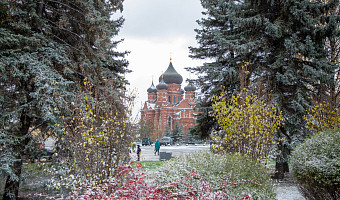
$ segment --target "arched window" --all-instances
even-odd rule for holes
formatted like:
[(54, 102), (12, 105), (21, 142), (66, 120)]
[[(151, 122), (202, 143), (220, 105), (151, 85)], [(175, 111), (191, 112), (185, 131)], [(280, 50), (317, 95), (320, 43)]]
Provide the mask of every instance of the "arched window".
[(172, 123), (171, 118), (171, 116), (169, 116), (168, 119), (168, 125), (170, 131), (171, 129), (172, 125), (171, 121)]
[(171, 104), (171, 98), (172, 97), (168, 96), (168, 100)]
[(174, 95), (173, 99), (173, 103), (176, 103), (176, 97)]

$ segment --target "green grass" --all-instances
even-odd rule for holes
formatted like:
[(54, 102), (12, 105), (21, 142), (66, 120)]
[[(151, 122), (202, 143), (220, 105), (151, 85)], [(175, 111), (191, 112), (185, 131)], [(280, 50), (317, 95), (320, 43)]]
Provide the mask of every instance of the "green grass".
[(275, 168), (276, 161), (273, 159), (268, 159), (267, 167), (268, 166), (270, 168)]
[(29, 163), (23, 164), (22, 168), (23, 172), (31, 175), (37, 175), (35, 174), (43, 175), (41, 174), (47, 175), (48, 173), (44, 170), (47, 169), (48, 169), (54, 166), (58, 166), (58, 163), (46, 162), (47, 163), (42, 162), (38, 162), (36, 163)]
[(133, 162), (133, 165), (135, 165), (135, 163), (141, 163), (144, 169), (147, 169), (149, 171), (155, 171), (162, 165), (164, 161), (137, 161)]

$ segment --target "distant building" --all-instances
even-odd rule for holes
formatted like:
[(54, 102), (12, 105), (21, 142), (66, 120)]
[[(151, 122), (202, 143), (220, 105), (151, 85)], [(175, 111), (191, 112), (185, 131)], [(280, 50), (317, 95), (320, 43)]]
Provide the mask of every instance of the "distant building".
[(148, 99), (145, 103), (141, 111), (141, 121), (152, 126), (153, 133), (156, 133), (158, 137), (165, 135), (173, 130), (177, 124), (183, 127), (183, 132), (188, 133), (190, 128), (196, 125), (196, 117), (198, 113), (198, 109), (195, 108), (196, 102), (195, 93), (196, 87), (191, 83), (184, 87), (184, 91), (181, 87), (183, 80), (182, 76), (176, 71), (170, 59), (170, 63), (167, 69), (159, 78), (159, 83), (155, 88), (153, 80), (151, 86), (147, 89), (148, 95)]

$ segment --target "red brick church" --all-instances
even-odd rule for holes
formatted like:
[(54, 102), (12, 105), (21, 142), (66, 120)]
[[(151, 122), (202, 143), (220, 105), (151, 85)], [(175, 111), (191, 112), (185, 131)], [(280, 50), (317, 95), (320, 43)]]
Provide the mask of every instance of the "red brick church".
[(166, 134), (166, 132), (170, 132), (174, 129), (176, 124), (182, 126), (183, 133), (188, 133), (190, 128), (196, 125), (196, 117), (198, 113), (198, 109), (195, 109), (196, 102), (195, 93), (196, 87), (191, 83), (184, 87), (184, 91), (181, 87), (183, 80), (182, 76), (176, 71), (170, 59), (170, 63), (167, 69), (159, 78), (159, 82), (155, 88), (153, 80), (151, 86), (147, 89), (148, 95), (148, 99), (145, 103), (141, 111), (141, 121), (152, 126), (153, 134), (157, 134), (158, 138)]

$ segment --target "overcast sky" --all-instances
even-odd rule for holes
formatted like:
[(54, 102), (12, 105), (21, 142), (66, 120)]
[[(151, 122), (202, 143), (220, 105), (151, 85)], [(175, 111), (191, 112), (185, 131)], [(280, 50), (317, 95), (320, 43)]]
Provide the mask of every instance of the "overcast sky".
[(167, 69), (171, 55), (173, 65), (177, 72), (181, 74), (183, 78), (182, 89), (188, 84), (184, 81), (188, 78), (194, 78), (194, 75), (190, 75), (184, 68), (200, 65), (204, 62), (198, 60), (194, 60), (188, 57), (189, 53), (188, 46), (197, 46), (194, 29), (199, 27), (195, 21), (202, 18), (202, 14), (203, 8), (201, 7), (200, 0), (125, 0), (124, 5), (124, 10), (122, 14), (125, 19), (125, 22), (117, 38), (124, 38), (124, 42), (119, 45), (119, 50), (127, 50), (131, 52), (127, 58), (129, 62), (129, 69), (133, 71), (125, 77), (130, 83), (129, 89), (136, 91), (137, 97), (133, 111), (133, 117), (139, 116), (139, 112), (142, 106), (147, 99), (147, 89), (151, 86), (152, 78), (156, 87), (158, 83), (158, 77)]

